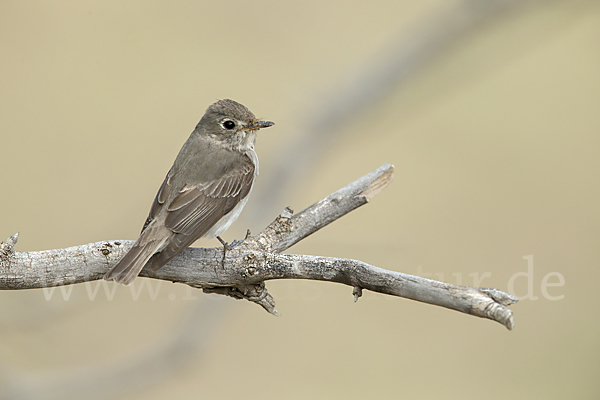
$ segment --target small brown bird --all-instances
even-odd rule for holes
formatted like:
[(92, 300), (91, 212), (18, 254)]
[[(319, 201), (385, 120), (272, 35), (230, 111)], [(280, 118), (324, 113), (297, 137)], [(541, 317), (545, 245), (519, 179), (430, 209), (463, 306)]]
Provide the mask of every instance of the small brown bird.
[(173, 165), (159, 189), (139, 238), (133, 246), (105, 276), (105, 280), (112, 280), (127, 285), (131, 284), (152, 257), (151, 270), (156, 271), (201, 237), (216, 237), (223, 243), (220, 237), (239, 216), (248, 199), (259, 170), (258, 160), (254, 147), (257, 130), (275, 125), (269, 121), (260, 121), (244, 106), (232, 100), (219, 100), (210, 106), (180, 151)]

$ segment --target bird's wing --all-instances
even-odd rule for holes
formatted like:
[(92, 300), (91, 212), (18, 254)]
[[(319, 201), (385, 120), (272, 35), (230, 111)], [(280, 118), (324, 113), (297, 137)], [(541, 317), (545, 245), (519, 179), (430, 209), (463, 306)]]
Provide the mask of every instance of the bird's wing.
[(155, 219), (162, 208), (172, 187), (172, 181), (171, 183), (172, 174), (172, 170), (170, 170), (165, 178), (158, 191), (152, 204), (151, 209), (142, 229), (142, 233), (147, 227), (151, 221)]
[(157, 254), (152, 264), (152, 269), (157, 270), (169, 261), (176, 255), (195, 241), (206, 234), (221, 218), (227, 214), (243, 199), (248, 195), (252, 186), (255, 168), (252, 162), (247, 157), (240, 167), (230, 170), (222, 178), (193, 185), (185, 184), (169, 204), (165, 204), (169, 191), (173, 189), (168, 175), (157, 195), (152, 207), (149, 218), (155, 218), (160, 210), (166, 207), (167, 214), (164, 226), (175, 234), (161, 252)]

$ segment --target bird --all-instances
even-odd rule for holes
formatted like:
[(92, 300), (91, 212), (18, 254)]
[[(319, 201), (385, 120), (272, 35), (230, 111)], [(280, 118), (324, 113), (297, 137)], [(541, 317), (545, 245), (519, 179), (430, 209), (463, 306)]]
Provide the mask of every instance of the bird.
[(104, 279), (129, 286), (148, 262), (152, 271), (156, 271), (201, 237), (218, 238), (227, 251), (228, 246), (220, 237), (238, 217), (246, 204), (259, 171), (258, 158), (254, 148), (257, 130), (275, 125), (270, 121), (258, 120), (250, 110), (236, 101), (225, 99), (211, 104), (181, 149), (166, 176), (155, 197), (139, 237), (130, 250), (105, 274)]

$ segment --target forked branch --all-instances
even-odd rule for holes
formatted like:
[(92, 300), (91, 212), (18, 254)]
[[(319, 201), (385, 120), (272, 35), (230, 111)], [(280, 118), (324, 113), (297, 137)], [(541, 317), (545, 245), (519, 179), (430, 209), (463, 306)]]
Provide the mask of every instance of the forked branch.
[[(275, 279), (308, 279), (335, 282), (352, 286), (355, 301), (361, 296), (363, 289), (411, 299), (440, 306), (500, 322), (510, 330), (514, 326), (512, 313), (507, 307), (518, 299), (497, 289), (479, 288), (450, 284), (378, 268), (357, 260), (280, 253), (316, 231), (364, 204), (390, 183), (393, 173), (393, 165), (386, 164), (324, 198), (296, 215), (288, 208), (258, 235), (249, 237), (223, 257), (223, 248), (188, 248), (159, 271), (142, 270), (140, 276), (187, 284), (210, 293), (217, 293), (255, 302), (273, 314), (277, 314), (274, 301), (265, 288), (265, 281)], [(100, 279), (132, 246), (133, 241), (112, 240), (62, 249), (32, 252), (18, 252), (14, 250), (18, 233), (0, 244), (0, 290), (39, 288), (72, 284)]]

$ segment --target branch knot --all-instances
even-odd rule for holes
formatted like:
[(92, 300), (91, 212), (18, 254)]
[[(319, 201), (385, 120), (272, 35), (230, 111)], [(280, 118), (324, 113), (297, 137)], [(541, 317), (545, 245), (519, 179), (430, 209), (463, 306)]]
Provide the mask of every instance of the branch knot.
[(10, 262), (10, 258), (14, 253), (14, 247), (18, 240), (19, 232), (11, 236), (5, 241), (0, 243), (0, 268), (9, 268)]
[(280, 314), (275, 308), (275, 302), (272, 296), (267, 291), (264, 281), (255, 284), (226, 287), (205, 287), (202, 289), (204, 293), (210, 293), (224, 295), (234, 298), (238, 300), (243, 299), (253, 302), (261, 306), (272, 315), (279, 316)]

